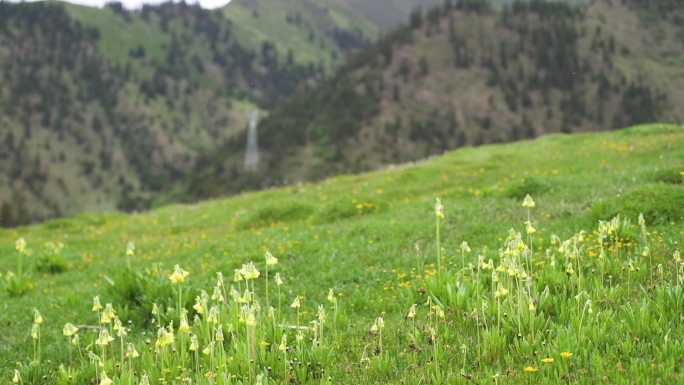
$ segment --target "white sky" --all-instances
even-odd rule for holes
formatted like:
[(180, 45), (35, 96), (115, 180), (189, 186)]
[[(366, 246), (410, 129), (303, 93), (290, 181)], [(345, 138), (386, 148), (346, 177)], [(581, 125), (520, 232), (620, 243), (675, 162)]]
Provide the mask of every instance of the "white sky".
[[(204, 8), (209, 8), (207, 9), (222, 7), (232, 0), (185, 0), (187, 4), (199, 3)], [(139, 8), (144, 4), (156, 4), (164, 2), (166, 0), (115, 0), (122, 3), (127, 9), (135, 9)], [(95, 7), (103, 7), (110, 0), (68, 0), (69, 3), (84, 5)], [(11, 0), (15, 2), (22, 2), (17, 0)]]

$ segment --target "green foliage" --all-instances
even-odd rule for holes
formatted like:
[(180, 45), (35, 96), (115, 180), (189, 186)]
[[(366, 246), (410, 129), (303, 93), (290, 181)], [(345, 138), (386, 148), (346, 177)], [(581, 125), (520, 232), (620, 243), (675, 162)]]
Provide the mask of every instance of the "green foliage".
[(679, 185), (684, 184), (684, 175), (682, 175), (683, 169), (674, 167), (676, 168), (660, 169), (655, 172), (653, 176), (653, 182), (658, 183), (663, 183), (668, 184)]
[(310, 205), (297, 202), (288, 202), (284, 203), (274, 204), (263, 207), (258, 207), (255, 212), (248, 215), (240, 224), (240, 228), (259, 227), (264, 227), (274, 223), (287, 223), (307, 219), (313, 214), (314, 208)]
[(369, 198), (351, 198), (345, 197), (327, 203), (316, 215), (314, 220), (318, 223), (328, 223), (358, 217), (380, 213), (386, 210), (388, 206), (387, 203), (377, 199)]
[[(502, 9), (490, 8), (480, 1), (463, 1), (428, 10), (414, 10), (410, 26), (399, 27), (350, 59), (337, 72), (314, 89), (297, 95), (276, 107), (260, 125), (260, 140), (265, 166), (257, 178), (240, 176), (245, 135), (238, 136), (199, 162), (200, 176), (181, 182), (179, 194), (197, 198), (279, 184), (294, 180), (316, 180), (332, 174), (367, 170), (386, 165), (419, 159), (459, 147), (526, 139), (549, 133), (601, 130), (657, 121), (681, 121), (683, 109), (676, 90), (681, 87), (677, 66), (668, 55), (644, 44), (632, 44), (636, 40), (650, 41), (659, 33), (651, 28), (635, 28), (640, 37), (626, 36), (620, 27), (638, 8), (616, 2), (611, 6), (542, 1), (518, 2)], [(677, 26), (668, 22), (659, 27), (664, 31), (663, 46), (681, 47), (672, 33)], [(648, 66), (638, 64), (649, 56)]]
[(680, 186), (664, 184), (646, 184), (628, 191), (613, 198), (599, 201), (592, 206), (592, 213), (594, 218), (603, 219), (608, 219), (619, 214), (623, 215), (629, 218), (636, 218), (641, 212), (648, 223), (661, 224), (666, 224), (672, 222), (681, 222), (684, 218), (684, 191)]
[(522, 200), (527, 195), (538, 197), (542, 195), (551, 189), (551, 185), (543, 178), (532, 176), (527, 176), (525, 177), (508, 183), (504, 189), (504, 195), (510, 198), (513, 198), (517, 200)]
[[(1, 312), (0, 380), (11, 383), (14, 368), (19, 370), (24, 384), (63, 385), (71, 346), (75, 385), (94, 384), (101, 368), (88, 360), (88, 351), (105, 358), (104, 367), (116, 384), (138, 384), (145, 370), (154, 384), (187, 375), (196, 384), (209, 385), (210, 362), (224, 364), (234, 383), (253, 383), (250, 371), (268, 376), (268, 384), (307, 383), (373, 384), (378, 383), (443, 383), (556, 384), (567, 378), (579, 383), (601, 382), (603, 378), (626, 378), (635, 384), (676, 383), (683, 374), (675, 358), (683, 355), (684, 324), (680, 321), (684, 270), (675, 252), (681, 243), (681, 220), (645, 223), (647, 233), (644, 237), (629, 204), (617, 197), (654, 186), (670, 192), (679, 185), (651, 184), (655, 169), (677, 169), (684, 136), (681, 126), (664, 129), (656, 125), (617, 132), (549, 136), (512, 144), (463, 149), (423, 162), (367, 174), (335, 178), (327, 181), (190, 205), (174, 205), (139, 214), (106, 216), (99, 224), (85, 225), (82, 218), (69, 218), (60, 226), (28, 226), (0, 233), (0, 253), (11, 256), (20, 236), (37, 245), (53, 240), (68, 240), (68, 256), (75, 266), (58, 275), (41, 274), (33, 290), (13, 298), (3, 289), (0, 301), (7, 310)], [(248, 284), (259, 305), (244, 303), (257, 313), (255, 339), (247, 345), (241, 309), (230, 294), (225, 305), (209, 297), (222, 271), (227, 295), (231, 286), (244, 295), (246, 281), (232, 282), (232, 272), (251, 259), (262, 275)], [(550, 185), (529, 212), (535, 233), (525, 234), (528, 209), (503, 193), (481, 194), (530, 175)], [(122, 341), (117, 335), (104, 354), (95, 342), (100, 332), (90, 298), (100, 294), (103, 305), (111, 303), (129, 332)], [(298, 203), (313, 208), (313, 218), (243, 228), (238, 225), (261, 207), (285, 206)], [(213, 358), (203, 352), (213, 335), (208, 319), (191, 307), (199, 289), (207, 290), (207, 304), (219, 308), (223, 340)], [(615, 200), (625, 210), (601, 243), (591, 207), (593, 202)], [(43, 353), (34, 375), (26, 362), (32, 360), (31, 315), (35, 307), (45, 315), (41, 326)], [(188, 348), (189, 334), (179, 334), (178, 287), (183, 287), (182, 296), (193, 335), (201, 337), (197, 372), (194, 355)], [(442, 275), (436, 269), (434, 196), (442, 197), (445, 217), (441, 222)], [(266, 281), (264, 253), (267, 248), (280, 261), (269, 267), (269, 299), (276, 318), (270, 318), (264, 298)], [(172, 324), (176, 341), (160, 349), (156, 342), (159, 326)], [(320, 303), (327, 312), (322, 343), (315, 343), (316, 328), (312, 327)], [(67, 321), (79, 327), (80, 345), (69, 345), (62, 330)], [(176, 262), (191, 273), (184, 283), (172, 285), (169, 277)], [(134, 344), (141, 356), (120, 364), (121, 342)], [(136, 243), (128, 271), (122, 252), (128, 240)], [(0, 258), (0, 272), (16, 268), (16, 258)], [(287, 359), (278, 347), (283, 329), (288, 333)], [(492, 272), (509, 292), (497, 298)], [(674, 194), (657, 193), (658, 207), (665, 207)], [(358, 213), (355, 204), (367, 202), (383, 206)], [(296, 325), (307, 326), (300, 348), (296, 339)], [(337, 318), (326, 295), (331, 287), (338, 307)], [(302, 300), (300, 312), (289, 306), (296, 295)], [(372, 327), (383, 317), (382, 339)], [(459, 246), (465, 239), (473, 250), (462, 253)], [(152, 324), (151, 303), (157, 303), (159, 311)], [(255, 346), (255, 360), (250, 363), (248, 346)], [(416, 306), (413, 320), (407, 315), (412, 304)], [(276, 272), (284, 283), (276, 285)]]
[(29, 273), (15, 274), (12, 272), (8, 272), (5, 277), (5, 288), (8, 294), (13, 297), (21, 296), (33, 289), (35, 286)]
[(36, 270), (40, 272), (55, 274), (64, 272), (67, 268), (67, 263), (61, 253), (64, 246), (61, 242), (47, 242), (39, 254), (36, 264)]
[[(113, 277), (107, 280), (107, 300), (120, 306), (122, 317), (133, 320), (144, 325), (149, 325), (153, 319), (152, 311), (155, 304), (161, 309), (178, 309), (178, 287), (174, 286), (168, 278), (169, 274), (164, 272), (160, 264), (155, 264), (149, 268), (135, 269), (125, 267), (116, 271)], [(182, 306), (189, 309), (198, 293), (197, 289), (186, 286), (181, 288), (182, 292)], [(164, 322), (166, 316), (164, 313), (157, 315), (157, 321)]]

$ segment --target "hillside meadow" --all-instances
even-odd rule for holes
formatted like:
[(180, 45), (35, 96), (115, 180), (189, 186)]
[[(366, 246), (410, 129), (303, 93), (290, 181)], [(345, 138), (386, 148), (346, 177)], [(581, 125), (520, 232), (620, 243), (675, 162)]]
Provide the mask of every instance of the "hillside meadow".
[(654, 124), (601, 133), (546, 136), (530, 141), (461, 149), (424, 161), (366, 174), (335, 177), (316, 184), (304, 184), (189, 205), (173, 205), (140, 214), (93, 213), (0, 232), (0, 382), (14, 384), (435, 384), (682, 383), (684, 348), (684, 266), (680, 255), (684, 214), (684, 127)]

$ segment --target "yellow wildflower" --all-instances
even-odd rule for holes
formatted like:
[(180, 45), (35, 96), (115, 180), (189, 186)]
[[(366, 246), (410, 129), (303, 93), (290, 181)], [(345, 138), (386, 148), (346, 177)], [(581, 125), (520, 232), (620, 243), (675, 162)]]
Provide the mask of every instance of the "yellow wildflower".
[(133, 343), (128, 343), (126, 349), (126, 354), (125, 354), (127, 358), (135, 358), (139, 357), (139, 354), (136, 349)]
[(522, 206), (525, 208), (533, 208), (536, 206), (535, 202), (532, 197), (528, 194), (524, 198)]
[(101, 310), (102, 309), (102, 305), (101, 307), (99, 296), (95, 296), (93, 299), (93, 305), (92, 310), (93, 312), (97, 312)]
[(266, 251), (265, 256), (265, 261), (267, 266), (270, 266), (275, 265), (278, 263), (278, 259), (273, 256), (269, 251)]
[(101, 346), (105, 346), (107, 345), (114, 340), (114, 338), (110, 336), (108, 331), (106, 330), (108, 329), (102, 329), (99, 334), (99, 338), (95, 341), (96, 345)]
[(139, 385), (150, 385), (148, 376), (146, 373), (142, 375), (141, 378)]
[(523, 371), (528, 373), (532, 373), (537, 371), (536, 367), (528, 366), (524, 368)]
[(23, 254), (27, 254), (27, 244), (24, 238), (23, 237), (18, 239), (15, 242), (15, 248), (19, 253)]
[(568, 359), (566, 358), (571, 358), (573, 355), (573, 353), (569, 352), (564, 352), (566, 351), (562, 352), (561, 351), (560, 356), (563, 358)]
[(63, 335), (67, 337), (70, 337), (77, 333), (79, 329), (76, 327), (71, 323), (67, 323), (63, 328)]
[(550, 357), (546, 357), (548, 358), (543, 358), (541, 361), (544, 363), (553, 363), (555, 361), (554, 358)]
[(38, 325), (42, 324), (43, 320), (41, 313), (36, 309), (34, 309), (34, 319), (33, 323), (37, 325)]
[(158, 334), (156, 342), (156, 346), (160, 347), (164, 347), (174, 342), (174, 335), (168, 331), (163, 327), (158, 328)]
[(297, 309), (301, 307), (301, 305), (300, 300), (298, 295), (294, 300), (290, 306), (291, 308), (295, 308)]
[(281, 342), (278, 348), (281, 352), (286, 352), (287, 346), (287, 335), (285, 334), (284, 333), (281, 339)]
[(416, 304), (412, 304), (407, 315), (407, 318), (412, 319), (415, 317), (416, 313)]
[(106, 372), (103, 371), (102, 374), (101, 381), (100, 379), (99, 385), (109, 385), (113, 384), (113, 381), (107, 376)]
[(174, 266), (174, 270), (173, 272), (169, 277), (170, 281), (174, 284), (184, 283), (185, 279), (189, 274), (190, 273), (184, 270), (177, 264)]
[(107, 303), (101, 315), (100, 323), (106, 324), (110, 323), (112, 319), (116, 316), (116, 313), (111, 304), (112, 303)]
[(131, 243), (130, 240), (127, 244), (126, 249), (125, 256), (130, 257), (134, 256), (135, 252), (135, 246), (132, 241)]
[(37, 324), (33, 324), (31, 330), (30, 334), (33, 339), (38, 339), (39, 335), (39, 325)]
[(443, 206), (441, 202), (441, 199), (437, 197), (436, 199), (435, 197), (435, 214), (438, 219), (443, 219), (445, 218), (443, 208)]
[(196, 351), (198, 348), (198, 340), (196, 335), (192, 335), (190, 344), (189, 349), (191, 351)]
[(241, 273), (245, 280), (257, 279), (259, 277), (260, 273), (256, 268), (252, 261), (248, 263), (243, 265), (241, 269)]
[(207, 346), (202, 352), (203, 354), (208, 355), (213, 351), (214, 345), (214, 341), (211, 341)]
[(495, 292), (495, 294), (494, 292), (495, 298), (505, 297), (508, 293), (509, 291), (501, 286), (499, 286)]

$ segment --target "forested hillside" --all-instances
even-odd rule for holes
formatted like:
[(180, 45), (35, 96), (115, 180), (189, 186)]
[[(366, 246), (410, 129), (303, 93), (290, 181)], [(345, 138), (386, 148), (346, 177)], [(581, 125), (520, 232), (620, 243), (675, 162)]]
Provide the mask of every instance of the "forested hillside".
[(302, 93), (277, 108), (259, 128), (263, 163), (260, 171), (249, 174), (242, 172), (243, 137), (237, 137), (225, 144), (221, 151), (203, 158), (192, 178), (184, 182), (175, 196), (197, 198), (290, 182), (315, 179), (336, 173), (361, 171), (384, 165), (418, 159), (457, 147), (530, 138), (550, 132), (571, 132), (613, 129), (636, 123), (656, 121), (680, 122), (684, 117), (684, 41), (681, 27), (684, 3), (667, 0), (652, 2), (638, 0), (620, 1), (601, 0), (589, 6), (573, 7), (562, 3), (535, 1), (495, 10), (482, 0), (454, 1), (423, 13), (414, 11), (408, 26), (399, 29), (354, 57), (332, 78), (310, 93)]
[(191, 169), (197, 156), (214, 149), (215, 144), (244, 129), (247, 111), (253, 108), (270, 109), (297, 89), (306, 87), (322, 75), (317, 67), (298, 64), (279, 55), (267, 41), (257, 48), (244, 46), (235, 38), (231, 24), (220, 12), (208, 11), (195, 6), (169, 3), (132, 12), (115, 5), (100, 9), (50, 3), (0, 4), (0, 188), (1, 222), (6, 225), (87, 210), (147, 208), (151, 199)]

